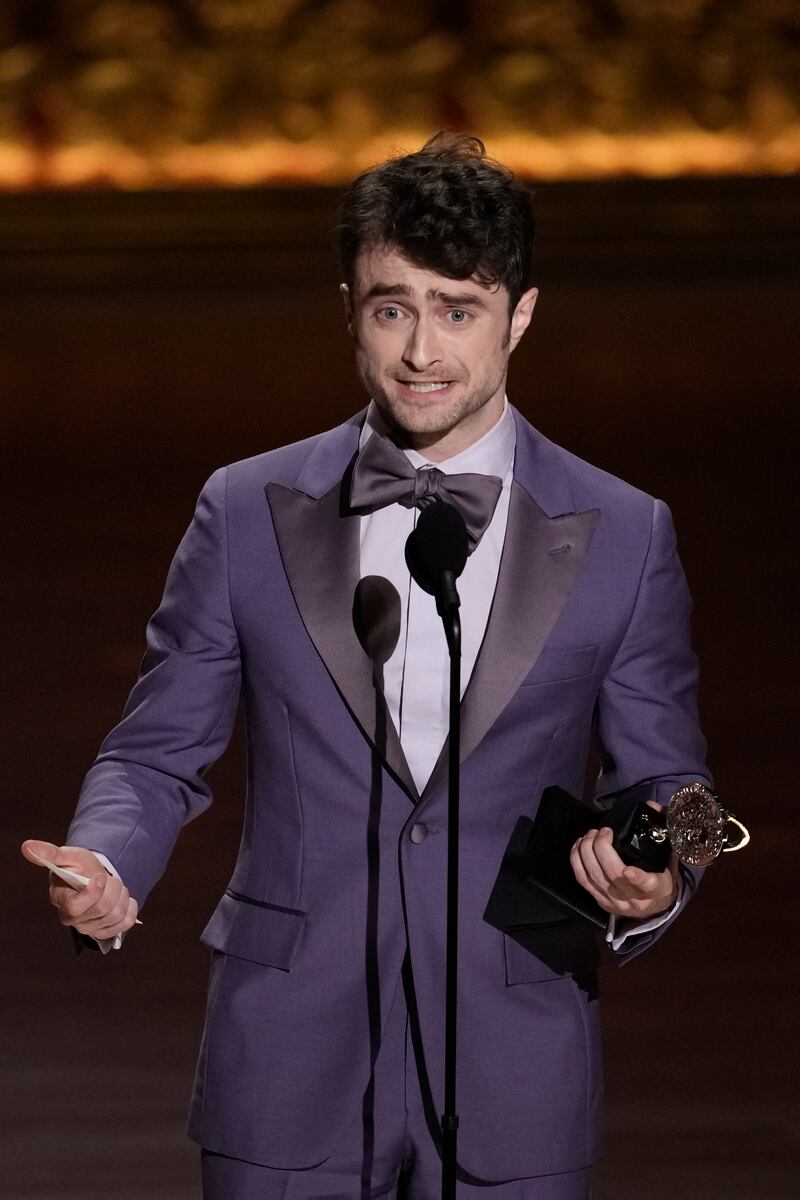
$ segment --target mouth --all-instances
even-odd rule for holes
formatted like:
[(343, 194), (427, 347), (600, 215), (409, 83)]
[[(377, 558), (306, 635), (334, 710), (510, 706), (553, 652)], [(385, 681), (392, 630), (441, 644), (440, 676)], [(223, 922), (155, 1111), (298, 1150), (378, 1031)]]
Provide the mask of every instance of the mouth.
[(400, 384), (404, 389), (413, 394), (426, 394), (433, 393), (440, 394), (446, 392), (453, 386), (456, 381), (452, 380), (407, 380), (399, 379), (395, 381)]

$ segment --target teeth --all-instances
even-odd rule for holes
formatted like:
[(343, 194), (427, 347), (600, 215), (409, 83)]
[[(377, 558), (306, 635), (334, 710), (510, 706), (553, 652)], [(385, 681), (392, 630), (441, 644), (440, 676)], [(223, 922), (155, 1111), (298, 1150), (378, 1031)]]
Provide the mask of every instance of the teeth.
[(408, 386), (413, 390), (419, 392), (431, 392), (443, 389), (448, 386), (448, 381), (443, 382), (423, 383), (409, 383)]

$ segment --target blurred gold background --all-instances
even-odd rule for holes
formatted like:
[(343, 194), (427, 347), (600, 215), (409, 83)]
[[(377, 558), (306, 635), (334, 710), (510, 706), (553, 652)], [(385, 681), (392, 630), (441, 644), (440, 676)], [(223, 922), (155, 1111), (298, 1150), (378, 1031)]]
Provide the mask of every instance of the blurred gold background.
[(407, 0), (399, 7), (370, 0), (6, 0), (0, 11), (0, 188), (103, 186), (129, 188), (280, 183), (339, 183), (394, 149), (415, 147), (439, 127), (466, 128), (490, 141), (494, 153), (524, 174), (545, 179), (583, 179), (629, 174), (657, 177), (691, 174), (785, 174), (800, 169), (800, 9), (795, 0), (536, 0)]

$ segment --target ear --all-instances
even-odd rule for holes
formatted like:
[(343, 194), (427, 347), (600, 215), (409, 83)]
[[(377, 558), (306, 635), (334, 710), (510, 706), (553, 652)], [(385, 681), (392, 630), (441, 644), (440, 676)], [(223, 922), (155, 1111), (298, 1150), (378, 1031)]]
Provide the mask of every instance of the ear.
[(520, 298), (511, 317), (509, 336), (510, 351), (514, 349), (530, 323), (538, 295), (538, 288), (534, 287), (525, 292)]
[(351, 294), (349, 286), (343, 282), (338, 286), (344, 303), (345, 316), (348, 332), (352, 338), (354, 335), (354, 327), (353, 329), (354, 314)]

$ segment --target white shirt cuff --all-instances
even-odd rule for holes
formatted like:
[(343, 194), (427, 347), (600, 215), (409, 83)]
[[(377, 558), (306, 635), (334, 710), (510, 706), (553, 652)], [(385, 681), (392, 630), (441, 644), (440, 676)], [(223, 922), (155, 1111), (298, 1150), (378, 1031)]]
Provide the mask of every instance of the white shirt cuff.
[(606, 937), (606, 941), (614, 951), (621, 949), (627, 938), (649, 932), (658, 928), (671, 918), (680, 904), (683, 894), (684, 885), (682, 877), (679, 873), (676, 878), (677, 890), (676, 897), (671, 907), (664, 912), (653, 917), (644, 919), (638, 922), (633, 921), (629, 918), (622, 918), (629, 924), (624, 932), (616, 934), (616, 915), (612, 913), (609, 917)]
[[(120, 933), (113, 937), (101, 939), (96, 938), (94, 939), (100, 950), (104, 955), (113, 950), (117, 950), (121, 948), (123, 940), (124, 934)], [(92, 852), (110, 874), (116, 878), (121, 878), (114, 867), (105, 855), (100, 852), (93, 850)]]

